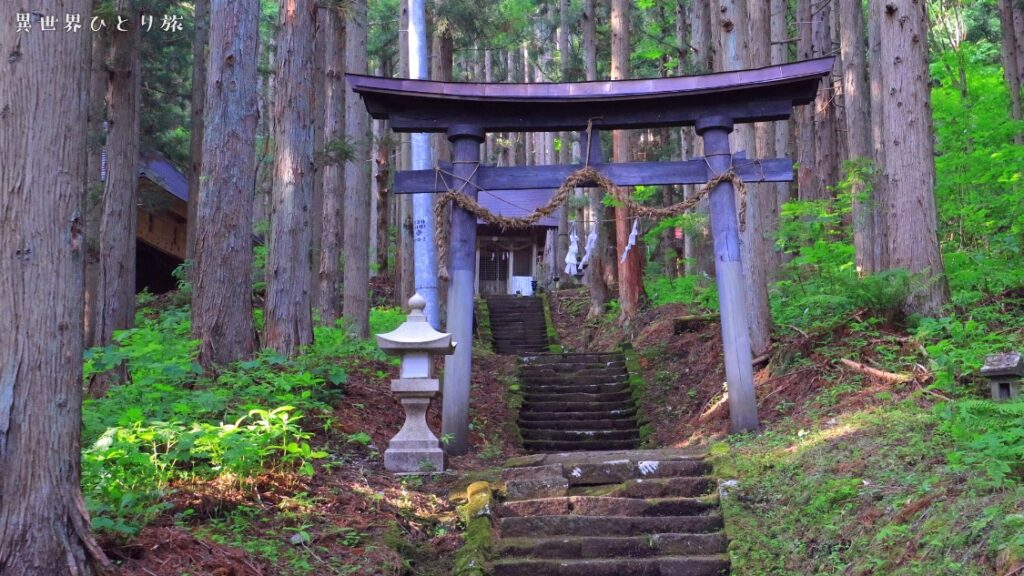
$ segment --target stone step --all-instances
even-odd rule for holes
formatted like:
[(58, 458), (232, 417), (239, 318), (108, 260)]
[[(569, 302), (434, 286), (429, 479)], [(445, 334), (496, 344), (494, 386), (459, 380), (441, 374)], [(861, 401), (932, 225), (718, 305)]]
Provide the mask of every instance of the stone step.
[(539, 429), (556, 430), (623, 430), (637, 428), (636, 418), (617, 418), (619, 419), (566, 420), (562, 419), (550, 420), (520, 420), (518, 424), (521, 430)]
[(684, 478), (701, 477), (711, 472), (711, 465), (702, 459), (664, 460), (636, 460), (620, 459), (610, 461), (589, 463), (585, 462), (571, 463), (562, 463), (564, 474), (574, 486), (599, 486), (604, 485), (617, 486), (626, 481), (666, 478)]
[(592, 441), (615, 440), (634, 440), (639, 441), (640, 437), (638, 429), (634, 428), (622, 430), (596, 430), (522, 429), (521, 434), (524, 441)]
[(639, 444), (639, 440), (588, 440), (566, 441), (542, 440), (528, 440), (524, 439), (523, 446), (527, 451), (538, 452), (557, 452), (580, 451), (590, 451), (602, 449), (612, 449), (627, 450), (637, 448)]
[(668, 556), (648, 558), (625, 558), (576, 560), (556, 559), (505, 559), (494, 563), (493, 570), (494, 576), (715, 576), (729, 573), (729, 560), (727, 555), (715, 555), (713, 556)]
[(511, 458), (505, 463), (505, 467), (510, 468), (545, 466), (553, 464), (560, 464), (564, 466), (610, 465), (622, 462), (635, 464), (647, 461), (656, 461), (663, 465), (672, 462), (691, 462), (696, 461), (702, 463), (707, 454), (706, 449), (699, 447), (694, 448), (665, 448), (619, 451), (610, 450), (579, 453), (532, 455)]
[(542, 305), (529, 303), (525, 304), (513, 304), (496, 304), (488, 307), (489, 316), (493, 317), (497, 317), (521, 314), (533, 316), (539, 316), (544, 319), (544, 310)]
[(655, 556), (682, 556), (722, 554), (727, 551), (728, 540), (722, 533), (695, 534), (683, 534), (669, 533), (643, 536), (609, 537), (561, 537), (539, 538), (508, 538), (501, 540), (496, 549), (497, 556), (501, 558), (519, 556), (526, 556), (536, 558), (608, 558), (620, 556), (637, 558)]
[(492, 340), (496, 342), (504, 342), (512, 343), (524, 341), (548, 341), (548, 335), (543, 332), (510, 332), (506, 334), (495, 334)]
[(520, 410), (519, 417), (520, 425), (527, 422), (532, 422), (563, 419), (569, 421), (594, 420), (617, 419), (630, 418), (635, 420), (636, 410), (633, 405), (624, 408), (607, 411), (593, 411), (581, 412), (552, 410)]
[(580, 537), (589, 536), (633, 536), (645, 534), (670, 533), (706, 533), (720, 531), (723, 526), (722, 517), (717, 514), (689, 516), (656, 516), (634, 517), (568, 515), (519, 517), (500, 518), (499, 524), (502, 537), (530, 537), (571, 535)]
[(602, 412), (607, 411), (609, 415), (616, 414), (620, 411), (632, 408), (632, 402), (613, 401), (609, 402), (600, 401), (592, 402), (575, 402), (548, 401), (544, 402), (524, 402), (520, 412), (558, 412), (562, 413), (579, 412)]
[(582, 384), (597, 385), (624, 384), (628, 383), (628, 375), (615, 376), (591, 377), (584, 379), (579, 379), (571, 376), (557, 377), (543, 377), (537, 378), (523, 375), (519, 375), (518, 379), (523, 385), (556, 386), (570, 386)]
[(631, 400), (631, 393), (627, 390), (622, 390), (614, 392), (593, 393), (564, 391), (553, 392), (548, 390), (542, 391), (535, 390), (536, 388), (529, 387), (524, 389), (525, 399), (528, 402), (625, 402)]
[(537, 384), (536, 382), (522, 385), (524, 392), (531, 393), (545, 394), (568, 393), (588, 393), (592, 394), (611, 393), (625, 391), (629, 391), (629, 387), (624, 382), (610, 383), (605, 384), (597, 383), (584, 383), (562, 384), (558, 383), (550, 384)]
[[(555, 496), (507, 501), (497, 506), (496, 511), (501, 518), (574, 516), (595, 517), (611, 517), (628, 519), (641, 518), (668, 517), (707, 516), (717, 508), (717, 497), (679, 497), (646, 499), (618, 497), (584, 496)], [(668, 531), (681, 531), (673, 529)]]
[(624, 362), (624, 358), (621, 353), (610, 352), (612, 353), (559, 353), (537, 356), (523, 359), (522, 363), (525, 365), (575, 363), (600, 363), (613, 361), (618, 362)]
[(554, 376), (577, 375), (602, 375), (606, 374), (613, 375), (628, 374), (625, 366), (617, 363), (610, 363), (613, 365), (607, 366), (593, 366), (589, 367), (581, 364), (560, 366), (556, 365), (538, 366), (520, 366), (519, 370), (521, 374), (533, 376), (539, 376), (550, 375)]
[(592, 380), (608, 381), (608, 380), (624, 382), (629, 379), (629, 372), (623, 369), (601, 369), (597, 370), (583, 370), (560, 372), (549, 370), (539, 371), (521, 370), (518, 376), (524, 380), (537, 381), (551, 380), (556, 382), (563, 381), (586, 380), (581, 383), (588, 383)]
[(706, 476), (683, 476), (667, 478), (652, 478), (630, 479), (618, 484), (612, 484), (584, 486), (576, 486), (570, 489), (569, 495), (581, 495), (646, 499), (676, 497), (696, 497), (709, 495), (715, 488), (715, 482), (713, 478)]
[(522, 374), (553, 374), (558, 375), (573, 374), (585, 371), (588, 372), (607, 372), (619, 374), (629, 374), (624, 364), (615, 362), (608, 363), (586, 363), (559, 365), (542, 365), (536, 366), (520, 365), (518, 371)]

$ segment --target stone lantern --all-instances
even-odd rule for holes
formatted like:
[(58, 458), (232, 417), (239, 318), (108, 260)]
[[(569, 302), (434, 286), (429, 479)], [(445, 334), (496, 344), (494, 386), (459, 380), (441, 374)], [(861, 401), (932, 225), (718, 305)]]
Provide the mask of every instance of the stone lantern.
[(1021, 394), (1021, 387), (1024, 382), (1024, 363), (1020, 352), (1011, 352), (986, 356), (984, 365), (981, 370), (981, 374), (988, 379), (991, 385), (992, 400), (1017, 400)]
[(425, 314), (426, 300), (417, 293), (409, 301), (410, 311), (407, 320), (394, 331), (376, 336), (378, 345), (387, 354), (401, 356), (400, 378), (392, 380), (391, 390), (399, 399), (405, 411), (406, 419), (402, 429), (391, 440), (384, 454), (385, 467), (389, 472), (404, 473), (438, 472), (444, 470), (444, 453), (437, 438), (427, 426), (426, 413), (432, 398), (439, 392), (439, 382), (434, 376), (434, 356), (451, 354), (456, 349), (451, 335), (434, 330), (428, 322)]

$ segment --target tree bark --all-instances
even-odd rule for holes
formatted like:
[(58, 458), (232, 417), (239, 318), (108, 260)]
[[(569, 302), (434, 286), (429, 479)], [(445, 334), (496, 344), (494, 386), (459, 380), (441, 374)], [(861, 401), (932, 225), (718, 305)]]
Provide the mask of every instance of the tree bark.
[[(88, 103), (90, 38), (89, 33), (18, 33), (13, 25), (0, 26), (0, 149), (3, 153), (3, 168), (0, 172), (0, 214), (5, 215), (0, 231), (0, 380), (0, 530), (0, 572), (6, 576), (92, 576), (95, 562), (105, 569), (111, 566), (90, 536), (90, 523), (80, 488), (80, 459), (83, 331), (84, 245), (82, 216), (87, 166)], [(15, 23), (17, 13), (77, 13), (87, 24), (92, 13), (90, 0), (40, 1), (17, 0), (0, 3), (0, 22)]]
[[(797, 126), (797, 187), (799, 200), (822, 198), (823, 194), (823, 181), (817, 176), (816, 161), (816, 138), (815, 105), (801, 106), (796, 110)], [(814, 58), (812, 0), (797, 0), (796, 22), (797, 26), (797, 60), (803, 60)]]
[[(771, 322), (767, 286), (767, 268), (771, 261), (770, 218), (774, 201), (769, 194), (761, 193), (762, 185), (748, 184), (746, 227), (741, 233), (741, 259), (746, 288), (744, 292), (752, 350), (757, 355), (770, 344)], [(771, 37), (761, 38), (755, 48), (747, 28), (751, 23), (745, 0), (716, 0), (712, 5), (713, 20), (712, 29), (718, 39), (717, 46), (722, 70), (737, 70), (750, 67), (749, 59), (756, 57), (763, 61), (769, 59), (767, 42)], [(760, 145), (767, 146), (767, 130), (757, 139), (754, 127), (748, 124), (740, 124), (733, 131), (736, 150), (745, 149), (750, 157), (758, 155)], [(766, 10), (757, 10), (756, 24), (762, 35), (770, 17)]]
[(948, 293), (936, 231), (934, 142), (932, 134), (927, 45), (928, 25), (924, 5), (918, 0), (872, 0), (872, 16), (880, 20), (881, 66), (882, 84), (887, 87), (882, 120), (886, 149), (884, 168), (889, 180), (886, 215), (890, 236), (888, 246), (889, 266), (921, 274), (925, 279), (925, 285), (909, 296), (906, 307), (907, 311), (925, 314), (936, 314), (947, 301)]
[(1024, 87), (1024, 8), (1018, 0), (1012, 4), (1012, 17), (1014, 30), (1014, 34), (1017, 40), (1016, 45), (1017, 52), (1016, 56), (1017, 70), (1018, 76), (1021, 80), (1022, 87)]
[[(348, 138), (352, 145), (353, 161), (345, 164), (344, 253), (344, 302), (343, 313), (353, 333), (364, 338), (369, 337), (369, 250), (370, 228), (370, 168), (369, 116), (360, 98), (346, 87), (345, 112), (345, 125)], [(345, 55), (346, 73), (365, 74), (367, 70), (367, 0), (353, 0), (346, 9)]]
[[(751, 261), (743, 263), (748, 273), (748, 282), (752, 289), (748, 294), (748, 311), (750, 319), (752, 350), (756, 355), (764, 352), (770, 344), (772, 324), (768, 291), (772, 279), (777, 276), (778, 261), (774, 247), (779, 218), (779, 207), (776, 186), (767, 182), (748, 186), (748, 210), (744, 240), (749, 246), (748, 251)], [(771, 65), (771, 3), (764, 0), (748, 0), (748, 18), (749, 25), (748, 48), (743, 64), (748, 68), (765, 67)], [(749, 149), (758, 158), (771, 158), (775, 151), (775, 124), (768, 122), (760, 122), (753, 125), (753, 145)]]
[(870, 115), (874, 120), (871, 127), (872, 158), (874, 162), (872, 219), (875, 227), (874, 250), (874, 259), (876, 270), (888, 269), (887, 247), (889, 239), (887, 224), (884, 212), (887, 206), (889, 185), (884, 165), (886, 145), (882, 127), (885, 93), (881, 71), (881, 34), (880, 23), (877, 18), (869, 18), (869, 67)]
[(207, 48), (209, 40), (209, 22), (210, 0), (195, 0), (194, 7), (193, 65), (191, 103), (191, 122), (189, 178), (187, 217), (186, 259), (190, 261), (194, 258), (196, 235), (196, 223), (201, 185), (200, 180), (202, 165), (202, 148), (204, 128), (203, 122), (206, 87)]
[[(415, 267), (414, 256), (412, 195), (398, 195), (399, 211), (398, 225), (399, 235), (399, 244), (396, 260), (398, 283), (399, 304), (405, 307), (415, 291)], [(408, 78), (410, 74), (409, 69), (409, 3), (403, 0), (400, 7), (399, 48), (399, 77)], [(400, 170), (411, 170), (411, 136), (403, 133), (399, 135), (400, 141)]]
[[(559, 0), (559, 26), (557, 34), (560, 70), (560, 82), (569, 82), (571, 78), (571, 59), (569, 37), (569, 0)], [(568, 252), (569, 240), (569, 206), (566, 202), (559, 210), (559, 220), (558, 259), (556, 260), (563, 282), (575, 282), (575, 278), (564, 273), (565, 259)], [(558, 163), (564, 166), (572, 162), (570, 132), (564, 131), (559, 134), (561, 146), (558, 155)]]
[[(832, 74), (822, 79), (814, 105), (815, 169), (816, 180), (808, 199), (824, 199), (832, 197), (828, 187), (838, 183), (839, 165), (838, 147), (836, 140), (836, 115), (835, 100), (836, 96)], [(815, 6), (812, 25), (814, 57), (833, 55), (831, 28), (832, 4), (830, 0)]]
[[(862, 4), (855, 2), (839, 2), (839, 12), (845, 122), (849, 166), (853, 166), (856, 172), (851, 180), (852, 218), (857, 270), (867, 276), (875, 271), (874, 252), (874, 227), (870, 180), (870, 171), (866, 171), (872, 156), (870, 128), (870, 94), (867, 82), (866, 61), (866, 44), (864, 36), (865, 23)], [(847, 171), (846, 178), (852, 175)]]
[(311, 284), (310, 252), (313, 244), (310, 216), (313, 198), (314, 89), (312, 75), (307, 73), (314, 65), (314, 36), (317, 7), (315, 0), (288, 0), (280, 4), (279, 14), (277, 75), (278, 81), (274, 104), (274, 135), (275, 147), (271, 221), (267, 259), (264, 346), (290, 357), (298, 353), (301, 347), (312, 343)]
[(239, 3), (226, 0), (212, 0), (211, 7), (208, 79), (205, 107), (204, 153), (200, 197), (204, 199), (198, 208), (196, 235), (196, 270), (192, 304), (192, 335), (201, 341), (199, 360), (205, 366), (227, 363), (249, 357), (256, 348), (252, 309), (252, 221), (255, 179), (255, 159), (257, 48), (260, 10), (258, 3)]
[[(140, 26), (129, 26), (126, 32), (116, 31), (112, 33), (107, 103), (110, 128), (108, 135), (109, 157), (100, 228), (95, 344), (104, 347), (112, 343), (114, 331), (131, 328), (134, 318), (139, 145), (140, 140), (141, 66), (139, 61), (141, 34)], [(113, 382), (128, 377), (123, 367), (92, 379), (89, 385), (90, 395), (101, 396)], [(136, 22), (139, 15), (126, 0), (118, 3), (118, 14)]]
[[(641, 259), (644, 252), (639, 240), (627, 254), (624, 262), (620, 259), (625, 251), (632, 224), (632, 214), (627, 206), (617, 206), (615, 211), (616, 250), (619, 273), (618, 277), (620, 313), (619, 323), (625, 327), (631, 326), (638, 314), (643, 288), (641, 273)], [(611, 0), (612, 55), (611, 80), (627, 79), (630, 74), (629, 62), (630, 52), (630, 2), (626, 0)], [(629, 149), (629, 131), (617, 130), (613, 132), (613, 162), (628, 162), (630, 154)]]
[(86, 348), (99, 345), (96, 336), (96, 321), (99, 305), (98, 295), (100, 230), (103, 207), (103, 197), (107, 155), (106, 149), (107, 127), (107, 98), (109, 42), (109, 34), (97, 33), (91, 36), (91, 50), (88, 117), (89, 131), (87, 142), (88, 152), (88, 166), (83, 216), (84, 224), (85, 266), (84, 311), (84, 335)]
[[(604, 316), (608, 295), (608, 287), (605, 281), (604, 269), (609, 265), (606, 256), (608, 242), (606, 223), (602, 222), (604, 213), (603, 197), (605, 192), (599, 188), (593, 188), (588, 191), (590, 217), (593, 221), (591, 225), (597, 228), (597, 239), (590, 258), (586, 272), (586, 281), (590, 295), (590, 306), (587, 316), (588, 320)], [(595, 0), (585, 0), (582, 19), (583, 35), (583, 59), (585, 66), (586, 81), (597, 81), (597, 48)], [(590, 148), (595, 144), (584, 141), (581, 137), (581, 153), (585, 158), (590, 152)], [(594, 136), (599, 145), (599, 135)]]
[[(690, 35), (689, 44), (689, 72), (695, 74), (710, 73), (714, 68), (715, 55), (717, 51), (714, 43), (711, 25), (711, 7), (709, 2), (692, 1), (689, 10)], [(693, 213), (699, 217), (700, 228), (688, 234), (685, 239), (684, 254), (688, 274), (713, 278), (715, 274), (714, 253), (710, 224), (710, 205), (707, 199), (703, 199), (696, 206)], [(694, 157), (703, 157), (703, 139), (694, 137), (692, 141), (692, 153)], [(691, 186), (690, 193), (696, 188)]]
[[(1011, 110), (1012, 118), (1018, 121), (1022, 120), (1022, 97), (1021, 90), (1023, 78), (1018, 65), (1018, 55), (1024, 48), (1024, 39), (1017, 36), (1014, 24), (1014, 0), (999, 0), (999, 15), (1002, 37), (1001, 51), (1005, 78), (1011, 98)], [(1024, 144), (1024, 132), (1018, 132), (1013, 139), (1017, 145)]]
[[(771, 0), (771, 64), (783, 64), (790, 61), (790, 51), (789, 2), (785, 0)], [(794, 157), (791, 145), (793, 119), (775, 122), (775, 156), (782, 158)], [(792, 197), (792, 182), (782, 182), (775, 185), (777, 196), (777, 204), (780, 208), (785, 203), (790, 201)], [(782, 264), (786, 258), (786, 254), (777, 248), (773, 252), (774, 261), (770, 273), (770, 282), (779, 279)]]
[[(389, 268), (388, 257), (389, 253), (390, 207), (389, 203), (390, 197), (389, 189), (391, 166), (391, 142), (387, 125), (381, 120), (380, 137), (378, 141), (376, 160), (377, 219), (375, 227), (377, 231), (376, 242), (377, 271), (379, 275), (387, 276)], [(391, 76), (386, 66), (384, 76)]]
[(323, 135), (320, 139), (320, 155), (322, 182), (320, 257), (317, 279), (318, 287), (317, 293), (320, 321), (323, 325), (332, 326), (341, 316), (342, 272), (341, 260), (343, 252), (344, 220), (345, 158), (341, 153), (345, 139), (345, 103), (346, 91), (344, 82), (345, 60), (344, 17), (337, 8), (320, 9), (321, 29), (325, 54), (324, 99), (325, 114)]

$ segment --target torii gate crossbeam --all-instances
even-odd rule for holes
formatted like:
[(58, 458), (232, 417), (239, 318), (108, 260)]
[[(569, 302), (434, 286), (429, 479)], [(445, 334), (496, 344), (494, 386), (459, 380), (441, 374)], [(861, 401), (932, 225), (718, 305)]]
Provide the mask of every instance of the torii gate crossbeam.
[[(732, 154), (728, 136), (736, 123), (788, 120), (794, 106), (808, 104), (815, 98), (820, 79), (831, 72), (835, 58), (829, 57), (761, 68), (687, 77), (549, 84), (490, 84), (442, 82), (346, 75), (347, 83), (362, 97), (372, 118), (387, 119), (395, 132), (445, 132), (453, 145), (454, 162), (445, 168), (467, 195), (476, 198), (478, 189), (556, 188), (579, 166), (559, 166), (498, 168), (479, 165), (481, 144), (487, 132), (519, 132), (596, 130), (693, 126), (704, 141), (705, 158), (682, 162), (599, 164), (594, 166), (618, 185), (699, 183), (708, 181), (733, 167), (745, 182), (791, 181), (792, 162), (785, 159), (747, 160)], [(759, 426), (756, 405), (733, 184), (723, 181), (709, 195), (732, 431), (756, 430)], [(476, 230), (476, 218), (458, 207), (452, 215), (447, 329), (459, 344), (454, 355), (446, 359), (442, 409), (443, 433), (452, 435), (448, 453), (461, 454), (467, 452)], [(396, 176), (396, 192), (439, 192), (434, 171), (400, 171)]]

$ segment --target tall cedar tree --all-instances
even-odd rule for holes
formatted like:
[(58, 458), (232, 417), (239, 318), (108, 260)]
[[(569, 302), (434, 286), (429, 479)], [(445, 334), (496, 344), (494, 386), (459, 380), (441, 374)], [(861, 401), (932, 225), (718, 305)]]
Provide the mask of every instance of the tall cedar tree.
[[(601, 221), (604, 213), (603, 198), (604, 192), (599, 188), (593, 188), (588, 192), (591, 217), (594, 221), (592, 225), (597, 227), (597, 241), (593, 249), (587, 271), (587, 279), (590, 295), (590, 308), (587, 315), (588, 319), (598, 318), (604, 315), (608, 294), (608, 287), (605, 281), (604, 269), (609, 265), (606, 256), (606, 250), (608, 239), (606, 223)], [(585, 0), (582, 19), (583, 33), (583, 59), (585, 66), (586, 81), (597, 81), (597, 49), (595, 0)], [(587, 155), (589, 151), (585, 141), (582, 145), (582, 154)]]
[(91, 35), (91, 59), (90, 64), (88, 118), (89, 127), (87, 143), (88, 152), (87, 183), (83, 215), (85, 235), (85, 272), (84, 323), (85, 345), (89, 347), (101, 345), (96, 336), (96, 321), (99, 304), (98, 290), (99, 272), (99, 240), (103, 206), (104, 181), (107, 107), (106, 103), (108, 79), (107, 64), (110, 38), (108, 31), (102, 31)]
[[(1011, 115), (1016, 120), (1022, 120), (1022, 97), (1021, 90), (1024, 79), (1024, 64), (1017, 61), (1024, 52), (1024, 37), (1019, 36), (1014, 23), (1015, 0), (999, 0), (999, 15), (1002, 37), (1002, 60), (1004, 68), (1004, 76), (1007, 83), (1011, 98)], [(1024, 132), (1019, 132), (1015, 137), (1015, 143), (1024, 145)]]
[(928, 37), (928, 24), (925, 6), (920, 0), (873, 0), (871, 16), (880, 22), (880, 73), (885, 87), (882, 126), (886, 146), (884, 168), (889, 184), (884, 213), (888, 222), (888, 266), (922, 274), (925, 279), (924, 286), (911, 295), (906, 306), (907, 311), (928, 314), (938, 313), (947, 300), (948, 292), (936, 230), (934, 141), (932, 131), (927, 43)]
[(204, 366), (227, 363), (248, 357), (256, 348), (252, 301), (252, 240), (255, 175), (255, 142), (257, 111), (257, 47), (260, 11), (259, 3), (212, 0), (205, 112), (200, 202), (197, 213), (194, 283), (191, 314), (193, 336), (201, 342), (199, 360)]
[(311, 215), (314, 173), (313, 166), (314, 131), (313, 105), (314, 77), (307, 72), (313, 67), (317, 3), (313, 0), (283, 0), (279, 9), (277, 77), (278, 81), (274, 104), (274, 139), (276, 144), (271, 209), (271, 224), (266, 275), (267, 288), (265, 318), (264, 346), (291, 357), (299, 348), (312, 342), (311, 278), (310, 251), (312, 243)]
[[(369, 116), (361, 99), (346, 87), (345, 110), (345, 125), (347, 137), (352, 146), (353, 160), (345, 164), (344, 249), (344, 300), (343, 313), (355, 335), (369, 337), (369, 265), (370, 231), (370, 167)], [(347, 7), (345, 23), (345, 68), (347, 73), (362, 74), (367, 73), (367, 0), (353, 0)]]
[(858, 167), (857, 172), (851, 175), (848, 170), (846, 177), (851, 180), (852, 218), (857, 269), (862, 274), (872, 274), (875, 270), (873, 202), (870, 197), (870, 171), (863, 170), (871, 163), (870, 110), (870, 95), (867, 80), (865, 29), (863, 6), (858, 2), (840, 2), (837, 7), (839, 11), (843, 90), (848, 166)]
[(339, 8), (332, 7), (318, 11), (321, 24), (317, 36), (322, 36), (325, 55), (324, 66), (324, 104), (325, 110), (323, 134), (320, 143), (322, 189), (319, 264), (317, 279), (319, 286), (317, 292), (321, 323), (331, 326), (341, 315), (342, 274), (341, 257), (343, 253), (344, 223), (345, 148), (344, 17)]
[(202, 153), (206, 85), (207, 49), (209, 41), (209, 22), (210, 0), (196, 0), (194, 11), (193, 59), (191, 120), (189, 176), (189, 193), (186, 250), (186, 258), (190, 260), (194, 259), (196, 235), (197, 210), (200, 202), (199, 197), (201, 187)]
[[(629, 251), (623, 263), (620, 258), (625, 251), (633, 222), (629, 207), (619, 205), (615, 210), (616, 249), (619, 273), (619, 298), (621, 313), (619, 320), (623, 326), (630, 326), (637, 317), (639, 306), (643, 291), (641, 260), (644, 256), (642, 247), (639, 242)], [(611, 80), (628, 79), (630, 72), (629, 64), (630, 48), (630, 2), (626, 0), (611, 0), (612, 55)], [(629, 149), (629, 131), (617, 130), (613, 132), (613, 162), (628, 162), (630, 154)]]
[(94, 561), (111, 568), (90, 536), (90, 525), (80, 488), (80, 448), (82, 399), (84, 251), (82, 213), (86, 186), (90, 36), (87, 32), (47, 34), (39, 32), (39, 17), (30, 17), (31, 32), (16, 31), (17, 15), (78, 13), (87, 24), (92, 13), (90, 0), (10, 0), (0, 3), (0, 113), (0, 149), (4, 158), (0, 175), (0, 252), (0, 398), (0, 574), (7, 576), (92, 576)]
[[(692, 1), (689, 7), (690, 38), (688, 60), (690, 74), (702, 74), (711, 72), (716, 51), (712, 40), (711, 17), (711, 7), (709, 2)], [(684, 246), (684, 254), (688, 274), (706, 276), (712, 279), (715, 275), (714, 262), (714, 252), (712, 242), (710, 224), (710, 204), (706, 198), (696, 204), (694, 214), (699, 216), (700, 228), (687, 234)], [(703, 156), (703, 139), (694, 137), (692, 151), (694, 157)]]
[[(783, 64), (790, 61), (789, 26), (790, 9), (788, 0), (771, 0), (771, 64)], [(775, 122), (775, 157), (785, 158), (794, 156), (791, 147), (791, 141), (793, 120)], [(792, 182), (787, 182), (776, 183), (777, 203), (780, 208), (786, 202), (790, 202), (792, 195)], [(781, 263), (786, 256), (777, 249), (773, 255), (776, 261), (773, 267), (775, 273), (771, 280), (777, 280), (781, 267)]]
[[(141, 26), (130, 24), (138, 22), (139, 14), (132, 10), (132, 2), (120, 0), (117, 7), (119, 16), (123, 15), (129, 23), (126, 31), (112, 31), (107, 92), (109, 131), (107, 138), (109, 157), (103, 201), (99, 241), (99, 266), (95, 334), (95, 345), (105, 346), (112, 343), (114, 331), (130, 328), (134, 318), (137, 208), (138, 200), (139, 125), (141, 96), (141, 67), (140, 58)], [(113, 372), (95, 377), (90, 384), (90, 395), (101, 395), (116, 376)]]

